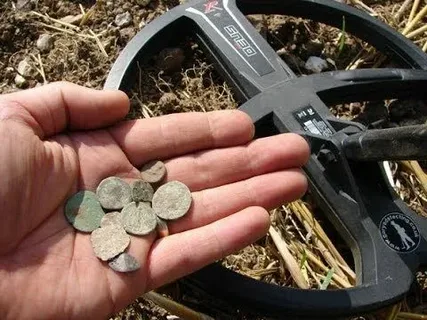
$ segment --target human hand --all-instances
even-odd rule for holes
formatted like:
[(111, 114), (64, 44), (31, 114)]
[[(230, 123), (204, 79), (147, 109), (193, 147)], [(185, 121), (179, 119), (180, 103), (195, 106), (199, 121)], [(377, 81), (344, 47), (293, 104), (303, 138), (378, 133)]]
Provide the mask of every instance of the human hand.
[[(308, 146), (302, 138), (294, 134), (284, 134), (252, 141), (254, 130), (250, 118), (240, 111), (221, 111), (209, 113), (187, 113), (134, 121), (120, 121), (129, 111), (129, 101), (124, 93), (117, 91), (97, 91), (66, 83), (55, 83), (41, 88), (0, 96), (0, 221), (0, 313), (3, 319), (105, 318), (122, 309), (139, 295), (192, 272), (245, 246), (265, 235), (269, 225), (268, 209), (301, 196), (306, 188), (306, 179), (298, 168), (304, 164), (308, 156)], [(128, 251), (142, 264), (137, 272), (123, 274), (115, 272), (93, 254), (89, 234), (78, 233), (66, 220), (63, 213), (65, 201), (78, 190), (94, 190), (101, 180), (109, 176), (128, 178), (138, 177), (138, 168), (151, 159), (160, 159), (166, 163), (168, 173), (167, 180), (180, 180), (192, 190), (193, 204), (189, 213), (178, 221), (169, 224), (170, 236), (156, 240), (155, 236), (133, 237)]]

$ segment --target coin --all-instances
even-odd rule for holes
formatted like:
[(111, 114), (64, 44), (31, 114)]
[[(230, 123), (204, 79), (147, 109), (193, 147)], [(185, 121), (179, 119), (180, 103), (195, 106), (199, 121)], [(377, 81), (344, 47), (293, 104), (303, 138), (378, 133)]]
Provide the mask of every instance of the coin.
[(147, 182), (142, 180), (137, 180), (132, 182), (131, 186), (132, 190), (132, 200), (136, 202), (144, 201), (145, 202), (151, 202), (153, 197), (154, 191), (153, 187)]
[(122, 224), (126, 231), (132, 234), (137, 235), (144, 235), (148, 234), (153, 231), (156, 227), (156, 216), (153, 211), (150, 205), (146, 202), (140, 202), (138, 203), (132, 202), (124, 207), (122, 211)]
[(169, 235), (169, 230), (166, 222), (158, 217), (157, 218), (157, 224), (156, 229), (159, 236), (160, 238), (165, 237)]
[(101, 227), (105, 227), (109, 225), (121, 225), (121, 213), (117, 211), (113, 211), (115, 212), (110, 212), (105, 214), (102, 218), (100, 224)]
[(138, 270), (140, 268), (140, 264), (134, 257), (127, 253), (121, 253), (116, 257), (109, 262), (108, 265), (114, 270), (118, 272), (130, 272)]
[(152, 207), (156, 215), (163, 219), (168, 220), (172, 220), (177, 219), (185, 215), (188, 211), (191, 205), (192, 200), (191, 193), (189, 189), (186, 185), (181, 182), (177, 181), (171, 181), (159, 187), (154, 194), (152, 202)]
[(145, 164), (141, 169), (141, 178), (145, 181), (151, 183), (156, 183), (162, 180), (164, 177), (166, 173), (166, 168), (163, 162), (158, 160), (154, 160)]
[(101, 220), (104, 215), (104, 212), (101, 206), (95, 193), (88, 191), (80, 191), (68, 199), (66, 203), (64, 211), (66, 219), (72, 224), (74, 228), (80, 231), (85, 232), (91, 232), (99, 227)]
[(124, 229), (124, 228), (118, 225), (109, 225), (111, 226), (102, 227), (95, 230), (91, 233), (91, 240), (92, 246), (96, 256), (102, 260), (106, 261), (111, 259), (123, 252), (128, 246), (130, 242), (130, 238)]
[(96, 193), (103, 208), (111, 210), (116, 210), (121, 209), (127, 204), (131, 202), (131, 188), (128, 183), (121, 179), (117, 177), (108, 177), (100, 182), (97, 188)]

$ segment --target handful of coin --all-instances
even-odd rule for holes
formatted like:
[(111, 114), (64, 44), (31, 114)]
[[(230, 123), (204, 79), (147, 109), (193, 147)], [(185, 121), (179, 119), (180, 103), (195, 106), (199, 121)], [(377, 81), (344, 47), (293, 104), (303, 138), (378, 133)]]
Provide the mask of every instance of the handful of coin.
[(186, 185), (178, 181), (172, 181), (161, 185), (155, 190), (154, 186), (158, 186), (167, 173), (164, 163), (156, 160), (148, 163), (141, 168), (141, 179), (135, 179), (129, 183), (118, 177), (108, 177), (101, 181), (95, 192), (85, 190), (80, 191), (69, 198), (65, 206), (65, 217), (74, 228), (82, 232), (91, 233), (91, 242), (95, 255), (103, 261), (108, 261), (109, 267), (118, 272), (131, 272), (140, 268), (140, 264), (136, 258), (125, 252), (131, 242), (129, 234), (137, 236), (148, 235), (156, 229), (160, 238), (168, 235), (167, 221), (175, 220), (182, 217), (189, 211), (192, 201), (191, 192)]

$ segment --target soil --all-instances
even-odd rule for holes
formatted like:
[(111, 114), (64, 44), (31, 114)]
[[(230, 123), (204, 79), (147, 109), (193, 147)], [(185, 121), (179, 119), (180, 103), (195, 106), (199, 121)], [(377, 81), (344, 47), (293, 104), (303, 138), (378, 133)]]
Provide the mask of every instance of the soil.
[[(0, 71), (0, 93), (8, 93), (38, 86), (54, 81), (65, 80), (89, 87), (101, 89), (112, 65), (121, 51), (134, 35), (154, 19), (180, 3), (178, 0), (41, 0), (3, 0), (0, 6)], [(167, 48), (153, 55), (152, 59), (139, 67), (138, 80), (130, 93), (132, 105), (128, 118), (146, 118), (179, 112), (206, 111), (237, 108), (240, 102), (233, 94), (231, 87), (221, 78), (195, 40), (185, 37), (177, 47)], [(298, 76), (311, 74), (304, 64), (310, 56), (320, 57), (327, 62), (327, 71), (353, 68), (386, 67), (389, 61), (364, 42), (340, 30), (320, 23), (293, 17), (273, 15), (252, 15), (247, 18)], [(338, 117), (359, 122), (370, 127), (391, 127), (399, 125), (422, 124), (427, 120), (426, 101), (357, 101), (346, 105), (330, 106), (331, 112)], [(279, 285), (295, 286), (268, 238), (264, 239), (224, 259), (223, 264), (233, 270), (259, 280)], [(203, 295), (192, 296), (175, 283), (158, 291), (167, 293), (178, 301), (221, 318), (259, 319), (253, 315), (232, 308)], [(113, 317), (115, 319), (171, 319), (166, 311), (139, 297), (132, 305)], [(420, 196), (420, 188), (409, 175), (396, 171), (396, 177), (404, 187), (399, 194), (414, 210), (427, 216), (426, 202)], [(378, 18), (397, 28), (392, 17), (403, 1), (399, 0), (385, 1), (364, 1), (378, 14)], [(36, 45), (37, 40), (43, 33), (53, 36), (53, 47), (46, 52), (41, 52)], [(117, 15), (130, 12), (131, 20), (119, 26), (116, 20)], [(30, 66), (29, 70), (18, 71), (18, 64), (25, 59)], [(340, 252), (349, 251), (336, 236)], [(381, 312), (366, 319), (382, 319)], [(24, 77), (20, 81), (15, 80), (19, 72)], [(422, 45), (421, 38), (414, 38), (415, 43)], [(425, 277), (419, 276), (425, 282)]]

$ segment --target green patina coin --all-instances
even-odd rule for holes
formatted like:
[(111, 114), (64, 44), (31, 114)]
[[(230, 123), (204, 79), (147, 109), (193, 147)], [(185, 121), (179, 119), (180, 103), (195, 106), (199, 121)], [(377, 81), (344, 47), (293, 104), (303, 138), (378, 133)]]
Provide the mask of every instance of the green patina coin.
[(69, 198), (65, 206), (65, 217), (74, 228), (80, 231), (85, 232), (91, 232), (99, 227), (101, 220), (104, 215), (104, 212), (101, 206), (95, 193), (88, 191), (80, 191)]
[(122, 224), (125, 230), (129, 233), (136, 235), (146, 235), (155, 230), (157, 223), (156, 216), (153, 211), (149, 203), (143, 202), (136, 203), (132, 202), (125, 206), (122, 211)]
[(186, 214), (189, 210), (192, 202), (192, 196), (190, 191), (188, 187), (184, 184), (178, 181), (171, 181), (159, 187), (156, 191), (153, 197), (152, 203), (152, 207), (156, 215), (165, 220), (174, 220), (180, 218)]
[(132, 193), (132, 200), (135, 202), (142, 202), (140, 201), (147, 202), (151, 202), (153, 197), (154, 191), (153, 187), (147, 182), (142, 180), (136, 180), (131, 183)]
[(95, 230), (91, 233), (91, 241), (94, 252), (97, 257), (104, 261), (110, 260), (125, 251), (125, 249), (129, 246), (130, 242), (130, 237), (122, 227), (118, 225), (111, 225), (99, 228)]
[(138, 270), (140, 267), (140, 263), (134, 257), (127, 253), (122, 253), (116, 257), (109, 262), (108, 265), (114, 270), (118, 272), (132, 272)]
[(109, 210), (115, 210), (122, 209), (124, 206), (132, 201), (131, 186), (119, 177), (108, 177), (100, 182), (97, 188), (96, 193), (100, 202), (102, 207)]

